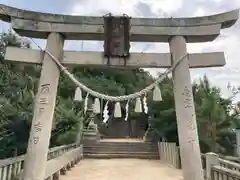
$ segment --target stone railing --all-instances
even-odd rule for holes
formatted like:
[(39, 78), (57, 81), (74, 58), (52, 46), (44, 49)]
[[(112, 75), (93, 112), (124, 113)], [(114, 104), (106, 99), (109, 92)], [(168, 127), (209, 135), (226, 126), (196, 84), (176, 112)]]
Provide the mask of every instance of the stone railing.
[(50, 180), (55, 179), (59, 179), (60, 174), (61, 175), (65, 175), (67, 170), (69, 170), (83, 158), (83, 147), (82, 145), (78, 147), (69, 151), (58, 157), (48, 161), (47, 164), (47, 166), (45, 174), (45, 179)]
[[(202, 162), (203, 169), (205, 177), (206, 180), (240, 180), (240, 164), (232, 161), (221, 158), (216, 154), (214, 153), (208, 153), (204, 154), (201, 154)], [(176, 143), (163, 142), (159, 142), (158, 145), (159, 152), (160, 158), (162, 161), (174, 167), (179, 169), (181, 168), (181, 164), (179, 148), (176, 144)]]
[(179, 151), (179, 147), (175, 144), (177, 143), (163, 142), (158, 142), (158, 146), (159, 154), (161, 161), (162, 161), (168, 164), (180, 169), (181, 167), (180, 156)]
[(219, 158), (219, 165), (222, 167), (232, 170), (240, 172), (240, 164), (227, 160)]
[(202, 161), (203, 173), (206, 180), (206, 154), (201, 154), (201, 159)]
[[(240, 180), (240, 164), (232, 161), (221, 158), (216, 154), (214, 153), (207, 153), (205, 154), (201, 154), (202, 162), (203, 169), (205, 177), (206, 180)], [(176, 143), (163, 142), (159, 142), (158, 145), (160, 159), (164, 162), (174, 167), (179, 169), (181, 168), (181, 164), (179, 148), (176, 144)]]
[(219, 157), (217, 154), (213, 153), (207, 153), (206, 155), (205, 153), (206, 163), (206, 167), (205, 171), (206, 179), (209, 180), (220, 180), (224, 179), (229, 180), (229, 179), (234, 180), (240, 180), (240, 166), (238, 163), (232, 162), (231, 161), (220, 158)]
[(225, 168), (215, 165), (217, 166), (213, 166), (211, 172), (212, 170), (211, 176), (211, 180), (226, 180), (224, 179), (229, 180), (240, 180), (240, 173), (236, 171), (235, 171)]
[[(62, 175), (65, 170), (70, 168), (75, 162), (79, 161), (82, 157), (82, 146), (78, 147), (77, 148), (75, 144), (70, 144), (72, 145), (67, 145), (55, 147), (50, 149), (48, 155), (48, 160), (47, 165), (46, 178), (50, 177), (54, 175), (59, 174), (60, 170), (62, 171)], [(23, 169), (24, 157), (26, 155), (22, 155), (17, 157), (0, 160), (0, 180), (13, 180), (18, 179), (19, 175), (21, 175), (21, 173)], [(53, 160), (54, 158), (54, 161), (50, 161)]]

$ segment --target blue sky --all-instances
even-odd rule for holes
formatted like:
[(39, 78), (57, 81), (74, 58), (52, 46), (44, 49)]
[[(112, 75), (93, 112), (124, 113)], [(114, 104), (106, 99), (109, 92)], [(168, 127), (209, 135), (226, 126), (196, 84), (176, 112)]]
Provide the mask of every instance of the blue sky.
[[(181, 17), (188, 16), (186, 17), (209, 15), (223, 12), (238, 8), (240, 7), (240, 0), (114, 0), (112, 1), (106, 0), (41, 0), (37, 1), (21, 0), (0, 0), (0, 3), (11, 6), (24, 9), (51, 13), (55, 13), (77, 15), (96, 15), (101, 16), (107, 13), (120, 14), (125, 13), (133, 17)], [(188, 44), (188, 52), (201, 52), (224, 51), (227, 62), (226, 66), (222, 68), (205, 68), (195, 70), (191, 70), (192, 79), (194, 80), (206, 74), (214, 85), (221, 87), (223, 96), (229, 96), (229, 92), (227, 89), (227, 83), (229, 82), (236, 86), (240, 86), (240, 53), (239, 49), (240, 45), (240, 22), (238, 21), (234, 27), (222, 31), (222, 35), (213, 42), (209, 43), (202, 43)], [(158, 43), (133, 43), (131, 46), (131, 51), (148, 52), (169, 52), (168, 44)], [(84, 41), (83, 44), (83, 50), (102, 51), (102, 42)], [(64, 48), (68, 50), (81, 50), (82, 45), (82, 41), (67, 41)], [(0, 21), (0, 30), (9, 28), (9, 25)], [(156, 69), (151, 69), (150, 72), (154, 75), (162, 70)], [(43, 48), (46, 42), (42, 40), (36, 40)], [(240, 101), (240, 96), (238, 98)]]

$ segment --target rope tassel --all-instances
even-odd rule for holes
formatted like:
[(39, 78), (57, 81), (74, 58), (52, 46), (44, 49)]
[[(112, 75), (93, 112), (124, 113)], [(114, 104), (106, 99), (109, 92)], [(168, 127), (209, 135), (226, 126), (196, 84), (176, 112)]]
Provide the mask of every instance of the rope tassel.
[(146, 93), (143, 99), (143, 101), (144, 113), (147, 114), (148, 114), (148, 110), (147, 101)]
[(135, 112), (141, 113), (139, 112), (142, 112), (142, 103), (140, 98), (138, 98), (136, 99)]
[(125, 108), (126, 112), (125, 121), (129, 120), (128, 119), (129, 113), (129, 100), (128, 100), (126, 105)]
[(109, 117), (108, 112), (109, 114), (108, 107), (108, 101), (107, 101), (104, 108), (103, 115), (103, 123), (106, 123), (107, 122)]
[(88, 93), (85, 98), (84, 105), (84, 112), (86, 115), (86, 113), (88, 109), (88, 99), (89, 93)]
[(153, 92), (153, 100), (156, 101), (162, 101), (162, 97), (160, 87), (159, 89), (158, 85), (156, 85)]
[(114, 115), (115, 118), (121, 118), (122, 114), (121, 116), (121, 107), (120, 102), (116, 102), (115, 104)]
[(78, 86), (75, 91), (74, 100), (75, 101), (82, 101), (83, 100), (82, 96), (82, 92), (80, 88)]
[(101, 109), (100, 105), (101, 107), (100, 103), (99, 98), (95, 98), (93, 108), (94, 113), (96, 114), (100, 114), (101, 110)]

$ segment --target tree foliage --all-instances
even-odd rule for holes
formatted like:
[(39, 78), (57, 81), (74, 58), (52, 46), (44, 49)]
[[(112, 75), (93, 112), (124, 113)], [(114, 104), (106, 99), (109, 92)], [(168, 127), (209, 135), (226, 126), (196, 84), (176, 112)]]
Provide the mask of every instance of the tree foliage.
[[(239, 118), (232, 103), (231, 99), (224, 99), (220, 93), (220, 89), (214, 86), (211, 86), (209, 81), (205, 75), (203, 78), (199, 80), (199, 83), (193, 83), (193, 93), (195, 105), (196, 116), (198, 128), (199, 139), (201, 147), (202, 152), (213, 152), (229, 154), (229, 153), (233, 154), (235, 138), (234, 140), (234, 128), (239, 128), (240, 123)], [(151, 104), (150, 109), (152, 117), (150, 119), (151, 127), (153, 136), (157, 136), (162, 140), (178, 142), (177, 129), (177, 125), (173, 91), (172, 85), (172, 81), (169, 77), (162, 82), (161, 87), (164, 101)]]

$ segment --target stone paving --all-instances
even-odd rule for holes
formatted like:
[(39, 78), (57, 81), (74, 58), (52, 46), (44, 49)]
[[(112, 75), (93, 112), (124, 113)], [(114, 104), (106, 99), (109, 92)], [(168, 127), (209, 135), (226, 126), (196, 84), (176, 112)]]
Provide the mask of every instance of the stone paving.
[(85, 159), (77, 165), (69, 171), (68, 171), (66, 175), (60, 177), (60, 180), (161, 180), (159, 179), (166, 180), (180, 180), (182, 179), (181, 175), (181, 171), (170, 167), (164, 164), (159, 160), (152, 160), (130, 159)]

